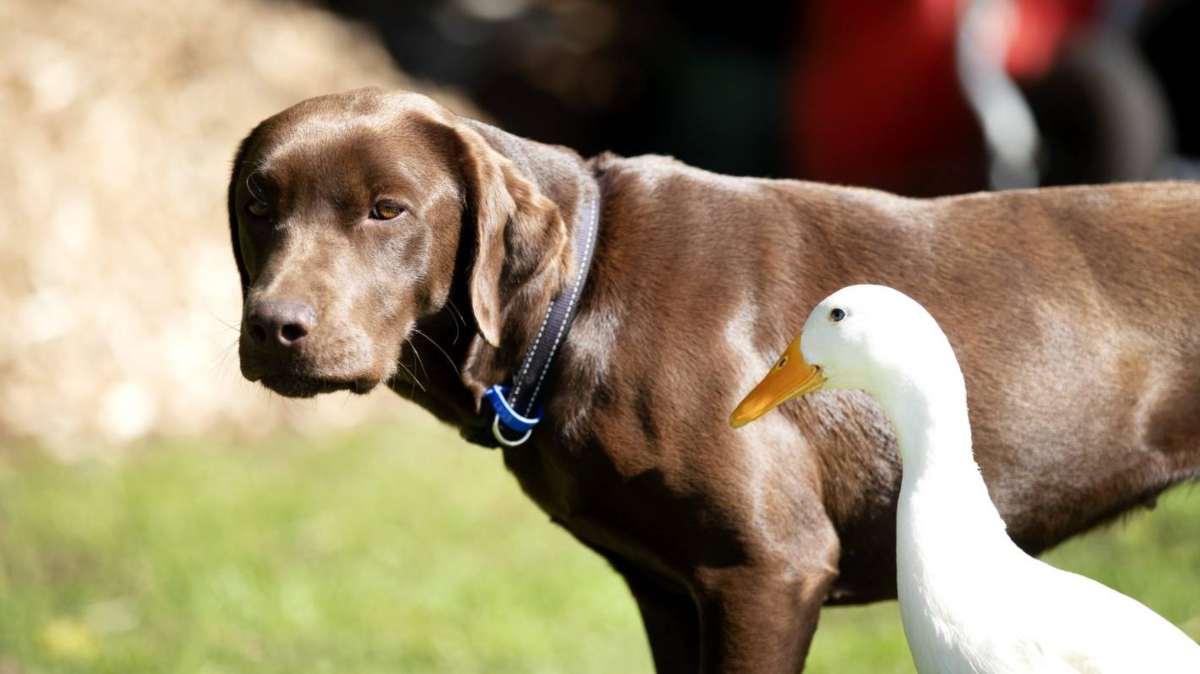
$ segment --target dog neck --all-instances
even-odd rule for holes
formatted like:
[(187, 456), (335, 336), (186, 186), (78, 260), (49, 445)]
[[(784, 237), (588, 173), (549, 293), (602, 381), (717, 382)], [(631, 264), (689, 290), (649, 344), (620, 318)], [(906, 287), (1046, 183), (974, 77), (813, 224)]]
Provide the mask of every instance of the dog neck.
[[(464, 224), (451, 294), (441, 310), (417, 323), (413, 337), (400, 353), (405, 362), (441, 363), (436, 376), (429, 371), (429, 386), (423, 391), (401, 379), (390, 388), (424, 407), (440, 419), (456, 426), (468, 441), (490, 447), (497, 446), (490, 429), (492, 418), (482, 406), (482, 396), (489, 386), (510, 381), (536, 337), (554, 298), (566, 290), (575, 273), (575, 238), (580, 235), (580, 220), (590, 208), (601, 209), (600, 185), (588, 163), (572, 150), (525, 140), (480, 122), (468, 123), (498, 152), (506, 157), (537, 190), (555, 205), (567, 233), (569, 256), (548, 262), (561, 268), (541, 276), (553, 282), (526, 283), (513, 291), (514, 310), (505, 310), (500, 347), (489, 345), (480, 335), (470, 307), (470, 297), (467, 284), (476, 244), (471, 227)], [(445, 365), (447, 357), (454, 362), (456, 372)]]

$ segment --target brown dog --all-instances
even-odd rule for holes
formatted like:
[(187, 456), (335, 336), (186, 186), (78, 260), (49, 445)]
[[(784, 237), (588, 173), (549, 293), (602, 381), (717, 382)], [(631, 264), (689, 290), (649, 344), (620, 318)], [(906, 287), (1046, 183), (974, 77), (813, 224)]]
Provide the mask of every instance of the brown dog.
[[(889, 428), (865, 395), (820, 394), (737, 432), (726, 425), (729, 412), (822, 297), (847, 284), (869, 282), (896, 286), (928, 307), (950, 336), (967, 376), (978, 461), (1015, 540), (1035, 552), (1111, 518), (1200, 470), (1200, 185), (1163, 183), (984, 194), (925, 201), (815, 183), (721, 177), (660, 157), (582, 159), (569, 149), (538, 144), (453, 115), (422, 96), (361, 90), (306, 101), (259, 124), (238, 150), (228, 196), (233, 242), (245, 293), (240, 356), (244, 375), (284, 395), (303, 396), (338, 389), (364, 392), (384, 382), (483, 444), (493, 444), (479, 398), (487, 386), (507, 380), (573, 266), (570, 244), (583, 195), (598, 185), (602, 208), (599, 242), (581, 307), (547, 381), (546, 418), (526, 445), (505, 450), (505, 461), (525, 490), (553, 519), (607, 558), (628, 583), (641, 611), (659, 672), (794, 672), (801, 669), (822, 606), (894, 598), (894, 510), (900, 470)], [(406, 366), (418, 351), (428, 372)]]

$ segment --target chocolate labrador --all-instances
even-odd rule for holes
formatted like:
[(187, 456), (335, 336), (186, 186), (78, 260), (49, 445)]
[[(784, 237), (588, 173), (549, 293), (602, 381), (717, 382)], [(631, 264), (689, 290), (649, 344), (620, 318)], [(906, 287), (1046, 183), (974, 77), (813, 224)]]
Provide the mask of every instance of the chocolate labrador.
[(859, 604), (895, 597), (893, 522), (900, 469), (890, 427), (865, 395), (821, 393), (739, 431), (727, 426), (729, 412), (787, 343), (815, 302), (843, 285), (871, 282), (897, 287), (927, 306), (949, 334), (966, 372), (979, 464), (1015, 540), (1034, 553), (1113, 517), (1200, 473), (1200, 184), (1165, 183), (1050, 189), (915, 200), (864, 189), (717, 175), (660, 156), (582, 158), (570, 149), (540, 144), (453, 114), (423, 96), (366, 89), (307, 100), (259, 124), (238, 149), (228, 195), (233, 247), (245, 295), (239, 358), (244, 376), (286, 396), (306, 396), (343, 389), (364, 393), (381, 383), (412, 399), (480, 445), (494, 446), (484, 389), (509, 380), (550, 305), (576, 270), (572, 245), (589, 195), (599, 195), (599, 236), (576, 316), (544, 381), (544, 419), (524, 445), (504, 448), (504, 460), (527, 494), (559, 524), (610, 561), (628, 584), (640, 610), (659, 672), (794, 672), (802, 669), (822, 604)]

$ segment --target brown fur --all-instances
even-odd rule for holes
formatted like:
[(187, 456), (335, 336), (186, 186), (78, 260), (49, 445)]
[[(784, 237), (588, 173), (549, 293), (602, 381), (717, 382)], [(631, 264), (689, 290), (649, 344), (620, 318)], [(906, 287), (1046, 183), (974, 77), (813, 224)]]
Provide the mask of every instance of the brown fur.
[[(248, 310), (263, 300), (299, 300), (314, 307), (319, 320), (310, 335), (288, 348), (264, 347), (243, 336), (241, 356), (244, 374), (288, 396), (387, 383), (483, 444), (490, 444), (486, 416), (477, 413), (482, 388), (507, 379), (570, 270), (569, 241), (585, 184), (596, 180), (602, 197), (601, 235), (581, 308), (547, 385), (546, 420), (526, 445), (504, 452), (522, 487), (553, 519), (607, 558), (627, 581), (642, 613), (659, 672), (791, 672), (801, 670), (822, 603), (861, 603), (894, 597), (894, 511), (900, 470), (890, 429), (865, 395), (821, 393), (736, 432), (726, 425), (727, 414), (798, 328), (812, 305), (842, 285), (869, 282), (895, 286), (927, 306), (948, 333), (967, 375), (977, 455), (993, 497), (1019, 543), (1035, 553), (1112, 517), (1200, 471), (1200, 185), (1170, 183), (1051, 189), (914, 201), (864, 189), (714, 175), (663, 157), (582, 159), (568, 149), (537, 144), (452, 115), (421, 96), (363, 90), (306, 101), (262, 123), (241, 146), (230, 187), (231, 227)], [(268, 181), (274, 223), (248, 218), (245, 180), (252, 170)], [(365, 219), (373, 199), (385, 195), (409, 205), (408, 214), (388, 223)]]

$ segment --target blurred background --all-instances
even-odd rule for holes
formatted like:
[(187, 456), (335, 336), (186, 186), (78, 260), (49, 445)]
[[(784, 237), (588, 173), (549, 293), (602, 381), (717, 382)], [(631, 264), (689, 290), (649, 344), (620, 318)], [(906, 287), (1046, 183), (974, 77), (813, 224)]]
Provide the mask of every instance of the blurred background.
[[(593, 153), (664, 153), (713, 171), (866, 185), (921, 196), (1023, 186), (1200, 176), (1200, 109), (1193, 67), (1200, 62), (1200, 3), (1164, 0), (777, 0), (750, 5), (620, 0), (333, 0), (303, 3), (268, 0), (55, 1), (7, 0), (0, 7), (0, 307), (0, 672), (262, 672), (283, 671), (577, 672), (650, 671), (649, 658), (633, 604), (613, 573), (527, 503), (495, 454), (462, 444), (454, 433), (390, 394), (290, 402), (242, 381), (235, 361), (240, 302), (224, 213), (224, 186), (235, 144), (257, 121), (305, 97), (369, 84), (414, 90), (519, 134)], [(1065, 545), (1049, 558), (1137, 596), (1200, 639), (1200, 500), (1184, 487), (1147, 514)], [(809, 672), (911, 672), (894, 604), (826, 611)]]

